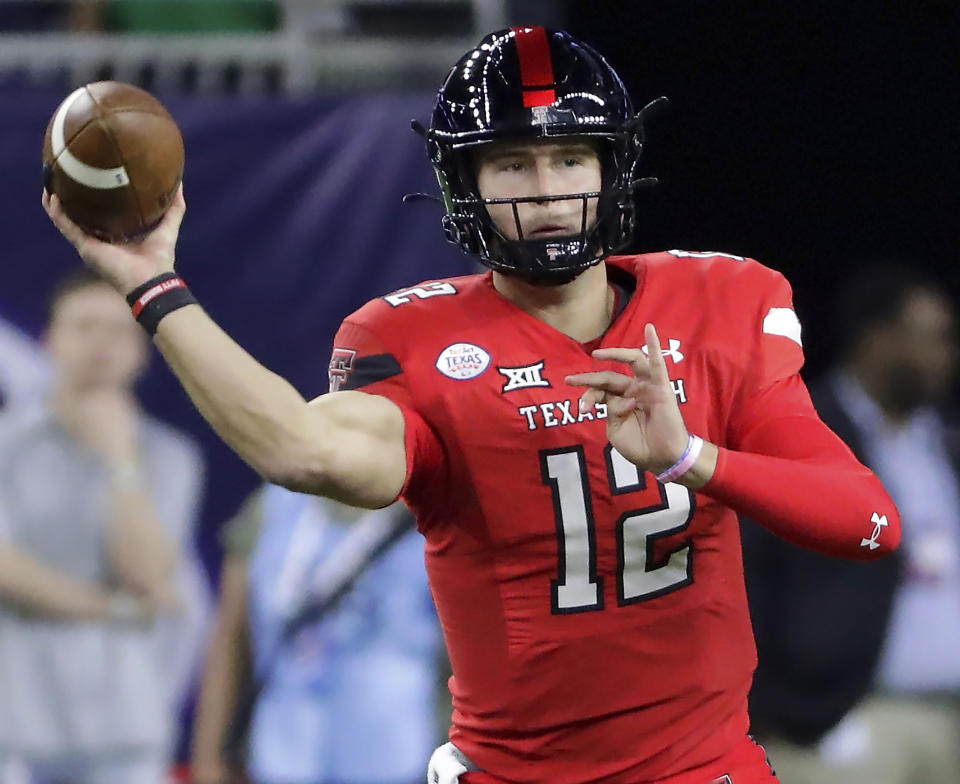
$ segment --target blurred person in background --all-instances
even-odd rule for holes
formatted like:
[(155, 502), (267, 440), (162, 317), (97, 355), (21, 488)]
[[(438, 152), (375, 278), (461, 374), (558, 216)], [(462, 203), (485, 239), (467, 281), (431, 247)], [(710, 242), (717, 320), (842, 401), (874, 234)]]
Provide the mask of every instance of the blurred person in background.
[(203, 469), (197, 447), (184, 435), (148, 417), (139, 409), (132, 386), (147, 361), (147, 343), (122, 298), (94, 272), (78, 271), (63, 280), (52, 297), (45, 345), (51, 364), (50, 394), (6, 408), (0, 419), (0, 771), (9, 759), (18, 759), (39, 780), (52, 784), (156, 784), (165, 777), (183, 676), (183, 661), (172, 664), (168, 657), (169, 634), (194, 598), (176, 591), (180, 544), (192, 529)]
[[(255, 784), (411, 784), (422, 781), (425, 764), (441, 735), (436, 713), (440, 633), (425, 573), (422, 539), (402, 504), (371, 512), (269, 485), (254, 493), (224, 531), (225, 558), (221, 578), (220, 608), (207, 659), (193, 739), (191, 774), (194, 784), (226, 784), (247, 775)], [(366, 570), (346, 597), (324, 619), (307, 625), (271, 658), (284, 623), (308, 596), (316, 574), (363, 519), (400, 515), (410, 529)], [(250, 688), (255, 672), (268, 678), (257, 702), (244, 751), (245, 765), (226, 757), (223, 746), (241, 694)]]
[(840, 291), (836, 320), (841, 350), (838, 366), (811, 390), (819, 415), (882, 480), (901, 510), (904, 546), (894, 557), (864, 564), (843, 563), (788, 546), (751, 523), (744, 524), (744, 559), (759, 659), (751, 700), (752, 730), (761, 737), (784, 784), (817, 784), (835, 781), (847, 784), (954, 784), (960, 781), (960, 435), (951, 425), (956, 411), (944, 412), (957, 367), (956, 307), (940, 285), (905, 267), (887, 264), (866, 267)]
[(44, 393), (49, 379), (49, 363), (40, 345), (32, 338), (12, 322), (0, 316), (0, 411), (5, 406), (11, 406), (30, 399)]

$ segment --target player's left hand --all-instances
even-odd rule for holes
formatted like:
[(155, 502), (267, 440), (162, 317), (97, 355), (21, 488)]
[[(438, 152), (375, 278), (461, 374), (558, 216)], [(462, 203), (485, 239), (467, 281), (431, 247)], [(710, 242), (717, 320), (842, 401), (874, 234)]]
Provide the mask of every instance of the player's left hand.
[(622, 362), (630, 367), (632, 376), (610, 370), (579, 373), (565, 378), (569, 385), (589, 387), (580, 399), (580, 411), (591, 411), (599, 402), (607, 405), (607, 435), (610, 442), (624, 457), (644, 469), (659, 473), (669, 468), (681, 457), (687, 445), (689, 435), (672, 388), (656, 330), (652, 324), (646, 324), (645, 331), (647, 354), (639, 348), (602, 348), (591, 353), (595, 359)]

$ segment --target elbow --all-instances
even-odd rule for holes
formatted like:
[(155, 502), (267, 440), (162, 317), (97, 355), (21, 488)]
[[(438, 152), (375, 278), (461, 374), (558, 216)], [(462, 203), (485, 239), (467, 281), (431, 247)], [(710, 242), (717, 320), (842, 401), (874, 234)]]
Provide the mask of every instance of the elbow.
[(902, 530), (900, 513), (892, 498), (875, 474), (871, 474), (869, 483), (852, 507), (857, 509), (855, 519), (851, 519), (851, 530), (855, 535), (853, 546), (855, 553), (851, 557), (861, 561), (874, 561), (891, 554), (899, 548), (902, 537)]
[(323, 489), (329, 485), (332, 472), (332, 461), (329, 456), (319, 453), (315, 449), (308, 452), (297, 449), (287, 449), (265, 457), (252, 466), (264, 481), (297, 492), (315, 494), (324, 494)]
[(328, 482), (336, 463), (336, 435), (327, 427), (318, 432), (316, 425), (317, 420), (307, 415), (308, 405), (300, 407), (298, 415), (282, 426), (272, 427), (268, 435), (246, 444), (244, 449), (238, 451), (265, 482), (297, 492), (320, 494)]

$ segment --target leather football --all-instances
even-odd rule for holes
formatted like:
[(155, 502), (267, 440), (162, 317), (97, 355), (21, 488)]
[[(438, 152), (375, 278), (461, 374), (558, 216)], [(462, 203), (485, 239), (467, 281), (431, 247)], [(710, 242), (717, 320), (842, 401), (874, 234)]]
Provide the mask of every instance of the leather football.
[(59, 197), (65, 213), (88, 233), (111, 242), (133, 241), (157, 225), (172, 202), (182, 178), (184, 165), (184, 144), (179, 128), (167, 109), (147, 91), (126, 83), (105, 81), (87, 84), (72, 92), (54, 112), (46, 131), (43, 147), (44, 187)]

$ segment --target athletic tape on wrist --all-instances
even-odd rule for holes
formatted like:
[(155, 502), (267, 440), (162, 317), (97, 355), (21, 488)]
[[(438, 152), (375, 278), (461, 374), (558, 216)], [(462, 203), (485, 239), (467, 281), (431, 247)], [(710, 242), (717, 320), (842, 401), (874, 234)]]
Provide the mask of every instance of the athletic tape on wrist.
[(151, 279), (139, 286), (127, 295), (126, 299), (135, 318), (151, 336), (155, 334), (160, 320), (169, 313), (190, 304), (197, 304), (197, 300), (192, 294), (184, 281), (176, 273), (168, 272)]
[(660, 474), (656, 477), (658, 482), (665, 483), (674, 481), (682, 476), (690, 470), (701, 453), (704, 444), (703, 439), (698, 436), (693, 435), (689, 435), (686, 448), (681, 456), (675, 464)]

